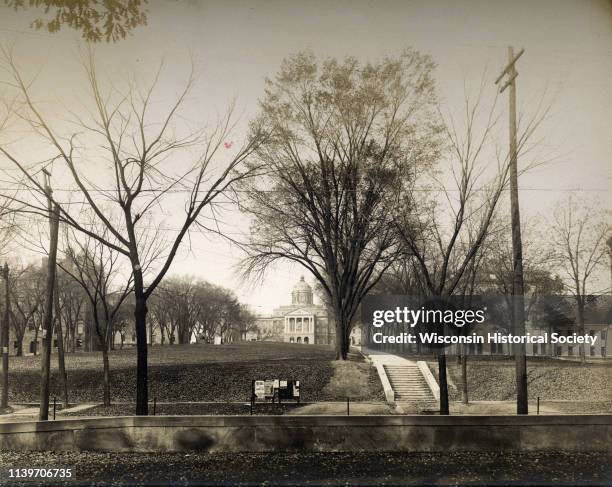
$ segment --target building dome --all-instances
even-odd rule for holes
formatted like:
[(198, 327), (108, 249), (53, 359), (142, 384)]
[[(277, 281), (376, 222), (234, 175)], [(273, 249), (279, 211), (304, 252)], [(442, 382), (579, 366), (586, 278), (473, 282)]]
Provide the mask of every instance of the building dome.
[(313, 292), (311, 286), (305, 281), (304, 276), (301, 276), (300, 280), (294, 287), (292, 291), (292, 304), (298, 304), (313, 305)]

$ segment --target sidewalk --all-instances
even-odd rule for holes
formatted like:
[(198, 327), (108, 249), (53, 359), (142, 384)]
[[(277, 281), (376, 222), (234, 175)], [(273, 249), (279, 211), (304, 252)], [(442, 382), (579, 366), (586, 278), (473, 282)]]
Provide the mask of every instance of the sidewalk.
[[(38, 421), (39, 407), (25, 407), (17, 405), (13, 406), (14, 411), (12, 413), (0, 415), (0, 423), (24, 422), (29, 421)], [(56, 413), (56, 418), (60, 419), (63, 414), (84, 411), (92, 408), (98, 405), (98, 403), (87, 403), (83, 404), (79, 404), (64, 410), (58, 410)], [(49, 418), (52, 420), (53, 413), (51, 405), (49, 412)]]

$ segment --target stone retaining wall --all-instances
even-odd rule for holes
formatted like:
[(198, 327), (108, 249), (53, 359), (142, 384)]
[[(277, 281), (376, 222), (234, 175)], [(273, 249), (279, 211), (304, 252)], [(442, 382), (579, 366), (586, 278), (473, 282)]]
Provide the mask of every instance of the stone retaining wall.
[(341, 451), (412, 451), (431, 452), (467, 450), (475, 451), (508, 450), (521, 451), (544, 450), (593, 451), (612, 451), (612, 415), (582, 415), (572, 416), (349, 416), (166, 416), (96, 418), (0, 424), (0, 448), (5, 450), (158, 451), (243, 451), (260, 452), (280, 450)]

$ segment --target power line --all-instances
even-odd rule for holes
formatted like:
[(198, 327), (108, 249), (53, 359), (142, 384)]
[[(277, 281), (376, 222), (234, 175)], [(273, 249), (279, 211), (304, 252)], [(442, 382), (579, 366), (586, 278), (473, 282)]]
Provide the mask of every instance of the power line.
[[(612, 188), (563, 188), (541, 187), (523, 187), (518, 189), (521, 191), (562, 192), (612, 192)], [(290, 191), (274, 189), (261, 189), (247, 190), (234, 189), (220, 191), (219, 194), (248, 193), (287, 193)], [(412, 192), (458, 192), (462, 190), (455, 188), (435, 188), (419, 187), (404, 191), (407, 193)], [(141, 193), (152, 193), (157, 194), (161, 193), (172, 194), (179, 194), (192, 193), (191, 189), (175, 189), (166, 191), (155, 189), (142, 189)], [(75, 188), (54, 188), (54, 193), (60, 192), (75, 193), (82, 193), (82, 190)], [(117, 191), (116, 188), (111, 189), (91, 188), (86, 192), (95, 193), (112, 193)], [(19, 188), (0, 187), (0, 191), (14, 191)], [(345, 193), (358, 192), (366, 192), (366, 190), (347, 190), (340, 191)], [(488, 191), (488, 188), (475, 188), (470, 191)], [(204, 190), (199, 193), (206, 193)]]

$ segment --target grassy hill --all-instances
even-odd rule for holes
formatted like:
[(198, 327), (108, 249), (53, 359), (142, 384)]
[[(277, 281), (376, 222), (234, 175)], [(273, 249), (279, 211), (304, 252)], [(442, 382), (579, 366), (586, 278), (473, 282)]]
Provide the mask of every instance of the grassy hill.
[[(567, 401), (612, 401), (612, 364), (600, 362), (583, 365), (577, 362), (554, 359), (531, 358), (527, 364), (529, 397), (534, 399), (539, 396), (542, 400)], [(497, 401), (514, 400), (516, 396), (515, 369), (514, 361), (510, 358), (489, 360), (469, 358), (467, 370), (470, 401)], [(449, 392), (452, 400), (461, 400), (461, 367), (450, 357), (448, 363), (449, 376), (452, 383)], [(429, 362), (430, 369), (437, 377), (437, 363)]]
[[(351, 354), (349, 363), (341, 367), (342, 373), (355, 378), (348, 384), (333, 378), (338, 367), (334, 362), (334, 351), (330, 346), (259, 342), (247, 342), (221, 345), (198, 344), (190, 345), (158, 346), (149, 349), (149, 373), (150, 395), (160, 401), (248, 401), (252, 379), (272, 378), (301, 380), (302, 401), (342, 400), (349, 394), (353, 400), (383, 399), (384, 395), (374, 369), (358, 354)], [(71, 402), (99, 402), (102, 398), (102, 358), (99, 352), (66, 354), (66, 362)], [(40, 356), (11, 357), (9, 402), (34, 402), (38, 400), (40, 377)], [(111, 351), (110, 358), (113, 401), (134, 401), (135, 390), (136, 350), (131, 348)], [(51, 395), (60, 396), (56, 354), (52, 359)]]

